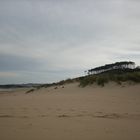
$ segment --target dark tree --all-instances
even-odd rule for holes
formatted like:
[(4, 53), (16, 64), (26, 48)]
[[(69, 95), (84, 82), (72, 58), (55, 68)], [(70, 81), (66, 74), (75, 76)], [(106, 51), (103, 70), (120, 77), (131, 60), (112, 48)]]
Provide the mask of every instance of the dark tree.
[(135, 63), (131, 61), (121, 61), (123, 62), (118, 62), (110, 64), (107, 64), (103, 66), (98, 67), (88, 70), (88, 72), (86, 73), (91, 74), (97, 74), (108, 71), (112, 70), (121, 69), (134, 69), (135, 67)]

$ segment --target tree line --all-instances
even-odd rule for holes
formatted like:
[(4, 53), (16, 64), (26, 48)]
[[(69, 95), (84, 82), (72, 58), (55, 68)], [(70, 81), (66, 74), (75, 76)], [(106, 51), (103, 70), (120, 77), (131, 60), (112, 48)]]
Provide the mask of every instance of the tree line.
[(93, 74), (97, 74), (108, 71), (112, 70), (121, 69), (134, 69), (135, 67), (135, 62), (129, 61), (125, 61), (121, 62), (118, 62), (110, 64), (107, 64), (103, 66), (96, 67), (87, 71), (87, 73), (88, 75)]

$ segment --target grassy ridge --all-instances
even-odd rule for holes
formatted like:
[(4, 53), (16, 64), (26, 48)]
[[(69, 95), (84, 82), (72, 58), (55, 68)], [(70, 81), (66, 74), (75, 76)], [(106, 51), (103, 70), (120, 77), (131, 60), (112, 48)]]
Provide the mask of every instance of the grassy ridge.
[(79, 86), (84, 87), (88, 85), (93, 85), (91, 84), (96, 83), (98, 85), (103, 86), (110, 81), (117, 82), (115, 83), (121, 84), (122, 82), (131, 81), (135, 82), (136, 83), (140, 83), (140, 70), (134, 70), (126, 69), (124, 70), (113, 70), (106, 72), (95, 75), (89, 75), (84, 77), (80, 79), (79, 78), (80, 84), (81, 85)]
[(72, 79), (68, 78), (70, 79), (63, 80), (56, 83), (46, 84), (43, 85), (38, 88), (45, 87), (58, 86), (60, 86), (66, 84), (77, 82), (79, 82), (81, 87), (85, 87), (85, 86), (94, 84), (95, 82), (98, 85), (103, 86), (107, 83), (111, 81), (115, 82), (119, 84), (123, 83), (121, 82), (132, 81), (136, 83), (140, 83), (140, 69), (118, 69), (116, 70), (112, 70), (98, 74), (94, 75), (89, 75), (85, 76)]
[(57, 87), (58, 86), (62, 86), (66, 84), (77, 82), (79, 82), (79, 86), (82, 87), (84, 87), (88, 85), (96, 84), (100, 86), (104, 86), (107, 83), (111, 81), (115, 82), (119, 84), (121, 84), (123, 82), (131, 81), (135, 83), (140, 83), (140, 69), (132, 69), (134, 70), (130, 69), (120, 69), (115, 70), (112, 70), (98, 74), (94, 75), (89, 75), (85, 76), (72, 79), (69, 79), (63, 80), (59, 82), (47, 84), (44, 84), (36, 87), (36, 88), (28, 90), (26, 93), (35, 92), (33, 91), (38, 90), (42, 88), (46, 88), (50, 87), (55, 86), (56, 89)]

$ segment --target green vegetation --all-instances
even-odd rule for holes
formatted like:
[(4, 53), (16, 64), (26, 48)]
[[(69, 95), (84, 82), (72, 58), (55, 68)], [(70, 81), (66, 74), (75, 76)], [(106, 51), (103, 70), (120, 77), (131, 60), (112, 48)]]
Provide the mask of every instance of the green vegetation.
[(110, 64), (105, 64), (104, 66), (100, 66), (89, 70), (87, 71), (89, 75), (90, 74), (97, 74), (108, 71), (113, 70), (118, 70), (131, 69), (135, 68), (135, 62), (129, 61), (121, 61), (123, 62), (118, 62)]
[(35, 91), (35, 89), (31, 89), (27, 91), (26, 94), (30, 93)]
[(132, 82), (136, 83), (140, 83), (140, 67), (135, 67), (135, 63), (130, 61), (124, 61), (122, 62), (118, 62), (110, 64), (106, 64), (106, 65), (94, 68), (87, 71), (86, 71), (88, 75), (86, 76), (79, 77), (71, 79), (70, 78), (68, 79), (57, 82), (56, 83), (44, 84), (35, 87), (37, 88), (33, 89), (32, 89), (26, 92), (27, 93), (34, 92), (35, 90), (39, 90), (41, 88), (46, 88), (54, 86), (56, 87), (53, 89), (57, 89), (59, 86), (63, 86), (61, 87), (64, 88), (64, 85), (67, 84), (77, 82), (81, 83), (79, 85), (79, 86), (84, 87), (88, 85), (96, 84), (103, 87), (105, 84), (112, 81), (117, 83), (118, 84), (122, 84), (122, 82), (132, 81)]
[(122, 82), (131, 81), (136, 83), (140, 83), (140, 70), (132, 69), (134, 70), (126, 69), (116, 69), (118, 70), (113, 70), (98, 74), (85, 76), (85, 77), (80, 80), (80, 86), (82, 87), (86, 87), (84, 86), (90, 85), (94, 83), (96, 83), (98, 85), (103, 86), (110, 81), (117, 82), (115, 83), (121, 84)]
[(69, 79), (71, 78), (64, 80), (63, 80), (55, 84), (58, 85), (62, 85), (72, 83), (74, 82), (74, 79)]

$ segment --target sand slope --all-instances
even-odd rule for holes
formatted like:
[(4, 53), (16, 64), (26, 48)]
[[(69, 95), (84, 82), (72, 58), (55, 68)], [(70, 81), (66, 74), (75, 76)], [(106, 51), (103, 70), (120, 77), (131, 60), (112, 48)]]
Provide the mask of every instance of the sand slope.
[(140, 140), (140, 85), (134, 85), (122, 87), (114, 84), (110, 84), (102, 88), (97, 86), (93, 86), (84, 88), (78, 88), (77, 83), (73, 84), (65, 85), (63, 89), (61, 86), (56, 89), (54, 87), (48, 88), (44, 88), (35, 92), (28, 94), (24, 94), (26, 90), (20, 90), (7, 94), (0, 94), (0, 139), (3, 140), (69, 140), (130, 140), (134, 139), (136, 140)]

